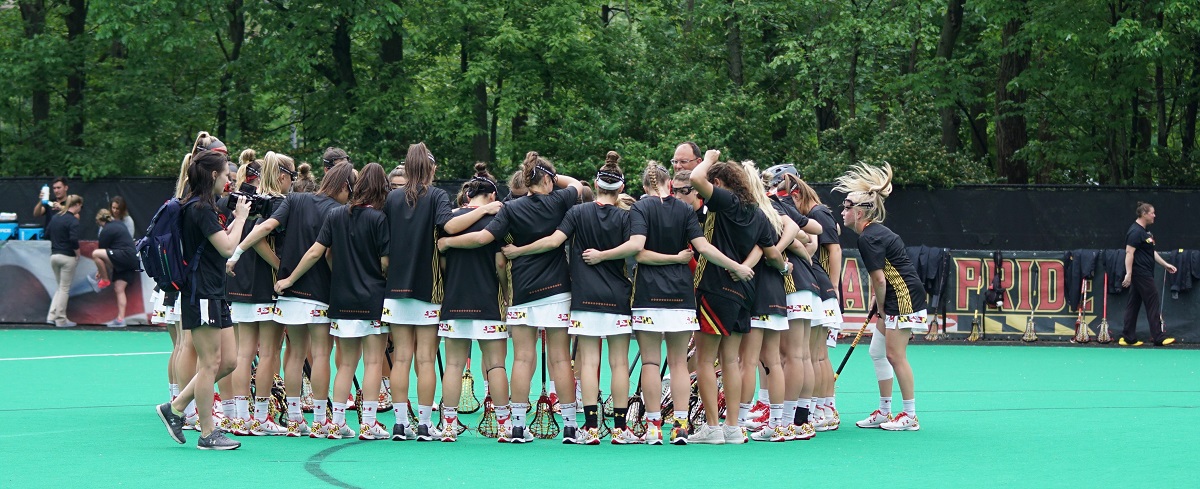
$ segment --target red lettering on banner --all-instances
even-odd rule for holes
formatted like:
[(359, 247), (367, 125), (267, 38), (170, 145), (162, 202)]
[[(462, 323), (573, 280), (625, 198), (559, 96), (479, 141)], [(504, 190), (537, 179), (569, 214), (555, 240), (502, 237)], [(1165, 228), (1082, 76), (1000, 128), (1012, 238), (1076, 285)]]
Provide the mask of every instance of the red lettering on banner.
[(971, 310), (971, 296), (973, 292), (977, 293), (982, 284), (986, 290), (983, 275), (984, 264), (982, 260), (977, 258), (954, 258), (956, 267), (957, 287), (955, 304), (957, 310)]
[[(1003, 308), (1007, 310), (1010, 309), (1019, 308), (1014, 301), (1012, 296), (1011, 291), (1017, 279), (1014, 273), (1014, 263), (1010, 260), (1001, 260), (1001, 270), (1003, 274), (1001, 281), (1001, 288), (1004, 294), (1004, 301)], [(984, 260), (986, 266), (985, 291), (991, 287), (991, 281), (993, 276), (994, 262), (990, 259)]]
[[(1032, 308), (1033, 300), (1031, 296), (1032, 286), (1032, 273), (1031, 271), (1033, 264), (1032, 260), (1022, 259), (1016, 261), (1016, 265), (1019, 272), (1019, 287), (1017, 300), (1011, 308), (1020, 311), (1030, 311)], [(1011, 285), (1006, 285), (1006, 289), (1011, 289)]]
[(1038, 260), (1039, 276), (1038, 293), (1039, 301), (1037, 308), (1039, 312), (1061, 312), (1066, 305), (1064, 282), (1065, 272), (1062, 262), (1057, 260)]
[(859, 261), (856, 259), (846, 259), (844, 263), (843, 272), (842, 294), (843, 304), (846, 311), (865, 311), (866, 305), (863, 291), (864, 287), (859, 270)]

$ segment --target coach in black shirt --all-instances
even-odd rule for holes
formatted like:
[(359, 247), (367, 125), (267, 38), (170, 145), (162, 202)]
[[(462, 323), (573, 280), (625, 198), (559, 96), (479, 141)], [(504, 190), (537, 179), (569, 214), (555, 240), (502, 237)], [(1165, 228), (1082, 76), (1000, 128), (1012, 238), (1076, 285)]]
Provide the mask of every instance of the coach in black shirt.
[(1139, 346), (1143, 343), (1136, 338), (1136, 318), (1139, 307), (1144, 304), (1151, 333), (1151, 339), (1155, 345), (1164, 346), (1174, 343), (1176, 339), (1166, 336), (1162, 323), (1160, 298), (1154, 284), (1154, 264), (1157, 263), (1165, 268), (1168, 273), (1175, 273), (1177, 268), (1168, 263), (1154, 251), (1155, 239), (1147, 229), (1155, 220), (1155, 208), (1147, 203), (1139, 202), (1136, 209), (1137, 219), (1130, 227), (1126, 236), (1125, 278), (1121, 287), (1132, 288), (1125, 314), (1123, 335), (1118, 344), (1125, 346)]

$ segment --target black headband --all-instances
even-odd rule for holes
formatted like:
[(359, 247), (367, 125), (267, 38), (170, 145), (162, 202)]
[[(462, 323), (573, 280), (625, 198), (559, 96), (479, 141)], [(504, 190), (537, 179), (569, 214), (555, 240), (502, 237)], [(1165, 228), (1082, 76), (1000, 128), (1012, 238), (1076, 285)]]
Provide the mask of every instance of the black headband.
[(492, 192), (498, 192), (498, 188), (496, 182), (490, 179), (483, 177), (476, 176), (468, 181), (468, 184), (472, 182), (479, 182), (482, 184), (473, 190), (468, 187), (466, 194), (469, 198), (473, 198), (474, 196), (479, 194), (486, 189), (490, 188)]
[[(602, 171), (598, 171), (596, 175), (596, 180), (595, 184), (602, 189), (612, 191), (619, 190), (624, 181), (624, 177), (618, 174)], [(614, 179), (617, 181), (611, 182), (606, 182), (602, 178)]]

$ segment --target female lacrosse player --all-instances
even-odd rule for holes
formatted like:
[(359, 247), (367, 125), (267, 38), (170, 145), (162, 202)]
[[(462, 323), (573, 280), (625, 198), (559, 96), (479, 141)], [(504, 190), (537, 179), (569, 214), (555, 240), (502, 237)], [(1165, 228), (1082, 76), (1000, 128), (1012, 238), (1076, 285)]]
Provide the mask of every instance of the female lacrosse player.
[[(728, 416), (724, 428), (718, 427), (718, 394), (714, 362), (720, 357), (727, 399), (737, 399), (742, 391), (742, 376), (738, 357), (742, 336), (750, 330), (750, 314), (756, 297), (755, 282), (734, 277), (720, 269), (707, 267), (707, 260), (702, 256), (697, 265), (697, 301), (701, 335), (697, 339), (697, 376), (701, 400), (704, 404), (706, 422), (690, 436), (689, 442), (707, 444), (744, 443), (746, 436), (740, 427), (736, 416)], [(784, 272), (788, 269), (786, 259), (776, 250), (777, 239), (767, 215), (756, 204), (757, 198), (741, 165), (730, 162), (717, 162), (720, 152), (715, 149), (705, 152), (704, 160), (691, 173), (691, 183), (704, 201), (708, 211), (704, 228), (708, 239), (726, 256), (748, 265), (747, 260), (756, 245), (761, 248), (763, 256), (771, 267)]]
[(501, 204), (486, 206), (457, 217), (453, 216), (450, 198), (445, 191), (432, 185), (437, 167), (433, 156), (422, 142), (410, 146), (404, 162), (407, 184), (390, 193), (383, 208), (390, 230), (389, 254), (398, 258), (389, 262), (382, 320), (390, 326), (392, 343), (395, 349), (391, 377), (396, 413), (393, 438), (397, 440), (412, 438), (414, 429), (407, 424), (410, 372), (415, 354), (416, 364), (419, 425), (414, 428), (417, 441), (433, 441), (431, 417), (437, 380), (435, 365), (438, 349), (439, 304), (443, 293), (440, 260), (436, 248), (436, 232), (440, 229), (450, 234), (459, 233), (485, 215), (497, 212)]
[[(573, 385), (568, 334), (571, 287), (564, 252), (561, 247), (549, 252), (519, 257), (511, 262), (512, 304), (507, 310), (507, 321), (513, 342), (514, 364), (511, 379), (512, 416), (513, 424), (511, 442), (524, 443), (534, 440), (526, 428), (530, 384), (535, 366), (537, 328), (545, 328), (550, 372), (558, 385)], [(579, 181), (568, 176), (557, 174), (552, 163), (535, 152), (526, 155), (522, 171), (529, 189), (527, 196), (509, 201), (484, 231), (464, 234), (439, 240), (439, 249), (460, 248), (478, 248), (511, 235), (513, 245), (524, 246), (554, 233), (565, 214), (576, 203), (581, 187)], [(569, 429), (564, 430), (564, 443), (573, 443), (575, 426), (574, 393), (566, 389), (561, 402), (563, 418)]]
[(117, 302), (117, 317), (107, 325), (110, 327), (125, 327), (124, 320), (127, 302), (126, 287), (136, 277), (139, 266), (138, 258), (133, 240), (124, 223), (116, 220), (108, 209), (101, 209), (96, 216), (97, 225), (101, 227), (97, 247), (91, 255), (97, 267), (97, 276), (107, 281), (111, 280)]
[(353, 377), (361, 356), (364, 364), (363, 399), (367, 399), (360, 408), (360, 440), (379, 440), (388, 438), (388, 432), (376, 419), (372, 403), (378, 402), (387, 329), (379, 319), (383, 311), (385, 284), (384, 272), (388, 266), (389, 228), (384, 214), (378, 210), (383, 206), (388, 190), (386, 176), (381, 165), (371, 163), (364, 167), (355, 185), (349, 203), (329, 213), (314, 243), (289, 276), (278, 281), (275, 288), (279, 294), (291, 287), (329, 253), (332, 269), (337, 271), (331, 278), (328, 316), (331, 321), (330, 334), (337, 338), (340, 354), (333, 393), (332, 418), (322, 430), (329, 440), (355, 436), (355, 432), (347, 426), (345, 417), (346, 405), (343, 399), (349, 399)]
[[(276, 299), (272, 320), (287, 327), (289, 345), (284, 366), (284, 376), (288, 415), (287, 437), (326, 437), (328, 399), (332, 342), (329, 330), (329, 307), (331, 271), (327, 262), (322, 260), (315, 264)], [(348, 202), (356, 179), (351, 165), (340, 163), (327, 170), (316, 193), (289, 193), (272, 215), (258, 226), (241, 242), (226, 265), (230, 268), (237, 264), (239, 256), (277, 230), (276, 248), (279, 259), (278, 276), (291, 276), (307, 250), (314, 244), (328, 214)], [(314, 421), (311, 431), (303, 418), (300, 401), (306, 358), (312, 358), (309, 375), (314, 395)]]
[(194, 157), (188, 173), (188, 190), (181, 215), (182, 245), (183, 250), (199, 250), (199, 261), (194, 272), (188, 279), (191, 288), (180, 294), (183, 329), (190, 331), (198, 358), (196, 374), (175, 400), (158, 406), (157, 413), (176, 442), (184, 443), (182, 410), (194, 399), (200, 399), (199, 417), (201, 436), (197, 448), (225, 450), (237, 448), (241, 443), (228, 439), (221, 430), (216, 430), (208, 403), (213, 397), (212, 387), (215, 382), (231, 373), (235, 366), (236, 346), (228, 304), (225, 300), (225, 275), (222, 255), (231, 255), (236, 245), (249, 211), (249, 202), (240, 197), (234, 211), (234, 220), (227, 231), (219, 223), (215, 199), (227, 182), (225, 153), (205, 150)]
[[(689, 244), (713, 263), (746, 278), (754, 276), (752, 269), (734, 261), (722, 254), (705, 239), (692, 206), (674, 196), (693, 193), (685, 178), (677, 181), (680, 185), (673, 190), (666, 168), (651, 162), (641, 176), (646, 197), (632, 205), (630, 220), (630, 243), (638, 252), (632, 304), (632, 325), (642, 357), (641, 383), (648, 426), (644, 441), (650, 445), (663, 444), (661, 405), (662, 401), (661, 352), (664, 335), (667, 343), (667, 362), (672, 374), (670, 390), (673, 399), (688, 399), (690, 395), (687, 349), (692, 332), (699, 329), (691, 270), (688, 266), (694, 256)], [(669, 442), (679, 445), (687, 445), (688, 413), (684, 404), (678, 404), (673, 412), (674, 424), (669, 435)]]
[[(492, 398), (500, 431), (499, 442), (508, 442), (511, 435), (508, 381), (505, 369), (508, 331), (503, 319), (503, 309), (506, 304), (508, 280), (507, 271), (507, 260), (500, 251), (499, 245), (494, 242), (490, 245), (474, 249), (448, 249), (445, 253), (445, 294), (441, 306), (441, 321), (439, 336), (445, 338), (446, 368), (443, 379), (443, 386), (455, 386), (462, 377), (473, 339), (478, 341), (482, 352), (489, 394)], [(455, 217), (463, 215), (496, 202), (498, 186), (484, 163), (475, 163), (476, 174), (463, 187), (464, 196), (469, 200), (466, 205), (454, 211)], [(457, 410), (462, 393), (461, 389), (443, 388), (443, 426), (452, 427), (457, 425)], [(483, 231), (495, 216), (485, 215), (463, 232)], [(442, 441), (456, 441), (456, 430), (447, 428), (442, 433)]]
[(877, 410), (868, 418), (858, 423), (859, 427), (871, 428), (877, 427), (892, 431), (918, 431), (919, 425), (915, 410), (914, 375), (906, 357), (906, 349), (913, 330), (924, 327), (926, 320), (926, 299), (924, 289), (900, 237), (882, 224), (886, 216), (884, 202), (892, 190), (892, 169), (886, 162), (882, 168), (859, 164), (837, 179), (836, 191), (847, 193), (842, 213), (844, 223), (859, 234), (858, 244), (863, 264), (870, 276), (872, 294), (881, 311), (872, 339), (872, 357), (876, 362), (881, 398), (889, 398), (891, 393), (891, 378), (876, 358), (876, 341), (884, 342), (886, 352), (885, 359), (899, 384), (903, 398), (903, 411), (890, 421)]

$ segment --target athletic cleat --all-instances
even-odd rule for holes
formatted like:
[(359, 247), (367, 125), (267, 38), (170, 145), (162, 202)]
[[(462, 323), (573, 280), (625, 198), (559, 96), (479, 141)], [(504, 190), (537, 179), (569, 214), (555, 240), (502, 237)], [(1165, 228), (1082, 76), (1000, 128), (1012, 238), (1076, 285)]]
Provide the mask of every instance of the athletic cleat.
[(206, 437), (201, 437), (198, 439), (197, 448), (201, 450), (232, 450), (240, 447), (240, 443), (227, 437), (222, 430), (215, 430)]
[(1142, 346), (1143, 342), (1139, 340), (1137, 340), (1131, 343), (1127, 342), (1125, 338), (1120, 338), (1118, 342), (1119, 346)]
[[(457, 437), (457, 429), (447, 429), (441, 432), (440, 441), (445, 442), (455, 442)], [(447, 424), (447, 426), (453, 426), (453, 424)]]
[(182, 416), (176, 415), (171, 411), (170, 403), (165, 403), (157, 406), (156, 410), (159, 417), (167, 429), (170, 436), (179, 444), (184, 444), (186, 441), (183, 431), (184, 427), (184, 420)]
[(917, 417), (909, 414), (905, 412), (901, 412), (890, 421), (881, 424), (880, 428), (889, 431), (919, 431), (920, 428)]
[(678, 421), (674, 423), (669, 436), (671, 445), (687, 445), (689, 441), (687, 427), (682, 426)]
[(646, 442), (643, 438), (636, 435), (627, 427), (622, 430), (614, 430), (611, 439), (611, 444), (618, 445), (642, 444)]
[(796, 432), (795, 440), (805, 441), (809, 440), (815, 437), (816, 432), (814, 428), (809, 423), (805, 423), (798, 426)]
[(233, 418), (223, 417), (219, 422), (215, 422), (216, 427), (228, 433), (233, 433)]
[(772, 429), (773, 432), (771, 438), (768, 440), (771, 442), (783, 442), (788, 441), (788, 437), (790, 432), (789, 427), (778, 426)]
[(722, 427), (718, 426), (710, 426), (706, 424), (701, 424), (691, 436), (687, 439), (688, 443), (722, 445), (726, 443), (726, 439), (724, 435)]
[(826, 414), (826, 423), (827, 431), (834, 431), (838, 429), (840, 425), (840, 415), (836, 409), (830, 405), (827, 405), (822, 407)]
[(769, 405), (761, 400), (756, 400), (750, 411), (750, 413), (755, 415), (756, 419), (762, 413), (767, 413), (769, 417)]
[(598, 428), (586, 428), (582, 431), (582, 435), (577, 438), (577, 444), (584, 445), (599, 445), (600, 443), (601, 436)]
[(651, 423), (647, 428), (646, 433), (643, 438), (644, 442), (649, 445), (663, 445), (662, 429), (657, 425)]
[(261, 422), (260, 422), (252, 417), (247, 423), (246, 434), (252, 436), (265, 436), (266, 434), (261, 427)]
[(778, 441), (783, 441), (773, 439), (776, 435), (776, 428), (763, 427), (757, 431), (752, 432), (749, 437), (751, 440), (759, 442)]
[(749, 437), (746, 432), (742, 427), (724, 425), (722, 428), (726, 444), (743, 444), (749, 442)]
[(416, 441), (433, 441), (434, 437), (430, 426), (423, 424), (417, 426), (416, 431)]
[(531, 443), (534, 439), (533, 434), (527, 430), (525, 426), (514, 426), (511, 431), (510, 443), (518, 444)]
[(353, 438), (357, 434), (344, 423), (337, 425), (333, 425), (330, 421), (330, 426), (327, 432), (326, 439), (333, 439), (333, 440), (345, 438)]
[(769, 416), (768, 417), (761, 420), (757, 418), (753, 418), (745, 420), (739, 423), (739, 426), (745, 429), (749, 432), (756, 432), (766, 427)]
[(332, 425), (328, 418), (322, 423), (314, 421), (309, 432), (309, 438), (325, 438), (328, 436), (328, 432)]
[(566, 426), (563, 430), (562, 444), (575, 444), (579, 443), (579, 439), (584, 437), (578, 433), (577, 427), (573, 426)]
[(198, 415), (186, 416), (182, 429), (187, 430), (196, 431), (200, 431), (199, 424), (199, 420)]
[(302, 437), (311, 435), (311, 431), (304, 419), (299, 421), (289, 421), (288, 423), (286, 437)]
[(800, 428), (795, 423), (783, 428), (784, 432), (784, 441), (796, 441)]
[(361, 440), (387, 440), (390, 436), (386, 429), (377, 420), (373, 425), (361, 424), (358, 438)]
[(1157, 347), (1158, 346), (1168, 346), (1175, 343), (1175, 338), (1171, 337), (1167, 337), (1155, 343)]
[(279, 425), (269, 418), (265, 421), (261, 422), (255, 421), (251, 433), (254, 436), (281, 436), (287, 434), (287, 429)]
[(871, 415), (866, 418), (855, 423), (860, 428), (880, 428), (885, 423), (892, 421), (892, 417), (891, 414), (884, 414), (878, 409), (871, 413)]
[(391, 438), (392, 441), (409, 441), (416, 440), (416, 432), (408, 425), (394, 424), (393, 426)]

